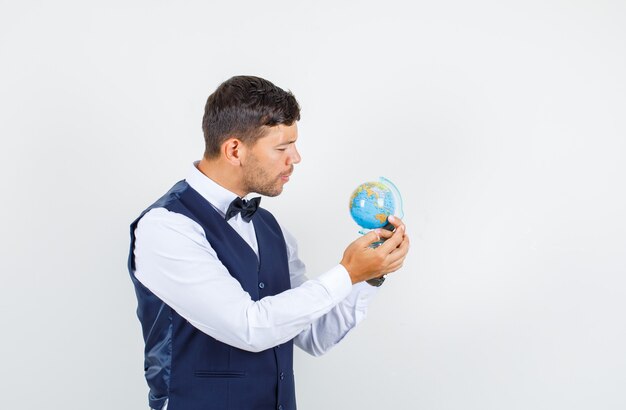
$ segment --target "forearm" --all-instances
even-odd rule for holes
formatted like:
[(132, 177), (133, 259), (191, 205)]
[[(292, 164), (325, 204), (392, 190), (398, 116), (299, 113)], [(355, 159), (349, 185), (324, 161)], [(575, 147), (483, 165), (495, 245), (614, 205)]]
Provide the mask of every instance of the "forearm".
[(249, 351), (260, 351), (292, 339), (311, 323), (329, 311), (350, 293), (351, 287), (349, 276), (343, 268), (338, 266), (313, 280), (303, 281), (300, 286), (255, 302), (219, 260), (215, 253), (201, 233), (201, 229), (182, 216), (160, 210), (147, 215), (140, 222), (136, 232), (137, 238), (134, 251), (136, 266), (135, 277), (164, 302), (199, 330), (224, 343)]
[(186, 297), (176, 300), (164, 295), (162, 299), (195, 327), (218, 340), (241, 349), (255, 352), (267, 349), (292, 339), (312, 323), (332, 310), (337, 304), (339, 299), (344, 297), (342, 287), (346, 285), (332, 282), (349, 280), (331, 271), (318, 278), (305, 282), (299, 287), (256, 301), (251, 300), (249, 295), (242, 290), (236, 295), (224, 288), (218, 293), (201, 296), (187, 293)]
[[(349, 295), (356, 295), (347, 271), (340, 264), (313, 280), (308, 280), (304, 274), (305, 269), (288, 237), (289, 259), (292, 289), (273, 296), (254, 301), (221, 262), (204, 236), (202, 228), (184, 216), (161, 209), (155, 209), (145, 215), (138, 225), (134, 253), (137, 279), (165, 303), (202, 332), (224, 343), (249, 351), (260, 351), (282, 343), (309, 329), (312, 338), (321, 337), (315, 332), (324, 332), (332, 327), (333, 319), (325, 319), (311, 329), (311, 324), (329, 312)], [(353, 323), (347, 328), (354, 326), (358, 317), (355, 300), (346, 300), (330, 317)], [(331, 339), (344, 337), (340, 333)]]
[(319, 356), (325, 353), (338, 343), (355, 327), (366, 317), (368, 306), (379, 289), (364, 283), (354, 285), (351, 294), (334, 307), (327, 313), (316, 320), (308, 326), (298, 335), (294, 341), (297, 346), (312, 355)]

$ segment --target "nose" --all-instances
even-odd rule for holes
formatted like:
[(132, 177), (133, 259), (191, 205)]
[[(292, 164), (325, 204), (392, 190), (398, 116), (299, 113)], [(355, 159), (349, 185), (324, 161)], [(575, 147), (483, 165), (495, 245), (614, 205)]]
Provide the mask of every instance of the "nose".
[(301, 161), (301, 157), (294, 143), (293, 147), (293, 151), (292, 153), (289, 157), (289, 164), (296, 164), (300, 162)]

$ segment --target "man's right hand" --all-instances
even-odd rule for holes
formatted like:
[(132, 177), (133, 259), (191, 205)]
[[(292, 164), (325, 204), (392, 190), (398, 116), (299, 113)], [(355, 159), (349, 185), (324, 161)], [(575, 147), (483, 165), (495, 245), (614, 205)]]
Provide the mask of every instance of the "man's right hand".
[[(349, 274), (353, 284), (367, 280), (377, 278), (400, 269), (406, 257), (409, 247), (409, 239), (405, 232), (405, 226), (399, 218), (395, 217), (390, 217), (389, 222), (395, 226), (395, 231), (391, 232), (385, 229), (378, 229), (372, 231), (351, 243), (344, 252), (341, 264), (345, 267)], [(370, 247), (372, 243), (382, 239), (386, 239), (383, 244), (375, 248)]]

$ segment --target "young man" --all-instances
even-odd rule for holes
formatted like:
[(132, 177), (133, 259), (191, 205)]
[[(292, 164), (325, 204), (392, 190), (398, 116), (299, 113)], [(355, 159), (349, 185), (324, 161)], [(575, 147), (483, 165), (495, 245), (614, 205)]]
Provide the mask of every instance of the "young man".
[[(391, 218), (396, 231), (378, 230), (359, 238), (347, 247), (340, 263), (311, 281), (305, 275), (304, 266), (298, 257), (296, 242), (277, 222), (269, 212), (258, 206), (260, 198), (242, 199), (252, 192), (268, 196), (279, 196), (301, 157), (296, 148), (299, 107), (293, 95), (258, 77), (240, 76), (226, 80), (208, 99), (203, 120), (206, 147), (203, 159), (193, 164), (186, 179), (179, 182), (132, 223), (129, 268), (138, 299), (138, 312), (145, 342), (145, 375), (150, 388), (149, 406), (158, 410), (261, 409), (291, 410), (296, 408), (292, 361), (294, 344), (314, 355), (321, 355), (337, 343), (364, 317), (368, 303), (377, 288), (367, 283), (400, 268), (410, 247), (401, 220)], [(387, 242), (374, 249), (368, 245), (384, 237)]]

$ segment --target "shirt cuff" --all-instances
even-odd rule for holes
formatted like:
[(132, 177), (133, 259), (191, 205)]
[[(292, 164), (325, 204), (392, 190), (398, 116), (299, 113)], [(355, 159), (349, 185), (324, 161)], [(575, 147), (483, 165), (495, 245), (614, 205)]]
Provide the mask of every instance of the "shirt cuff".
[(361, 282), (354, 285), (354, 289), (358, 294), (356, 306), (357, 310), (366, 310), (367, 307), (376, 294), (380, 291), (380, 287), (376, 287), (369, 284), (365, 282)]
[(346, 269), (340, 264), (339, 264), (317, 278), (327, 291), (334, 304), (338, 303), (347, 297), (351, 293), (352, 287), (352, 281)]

